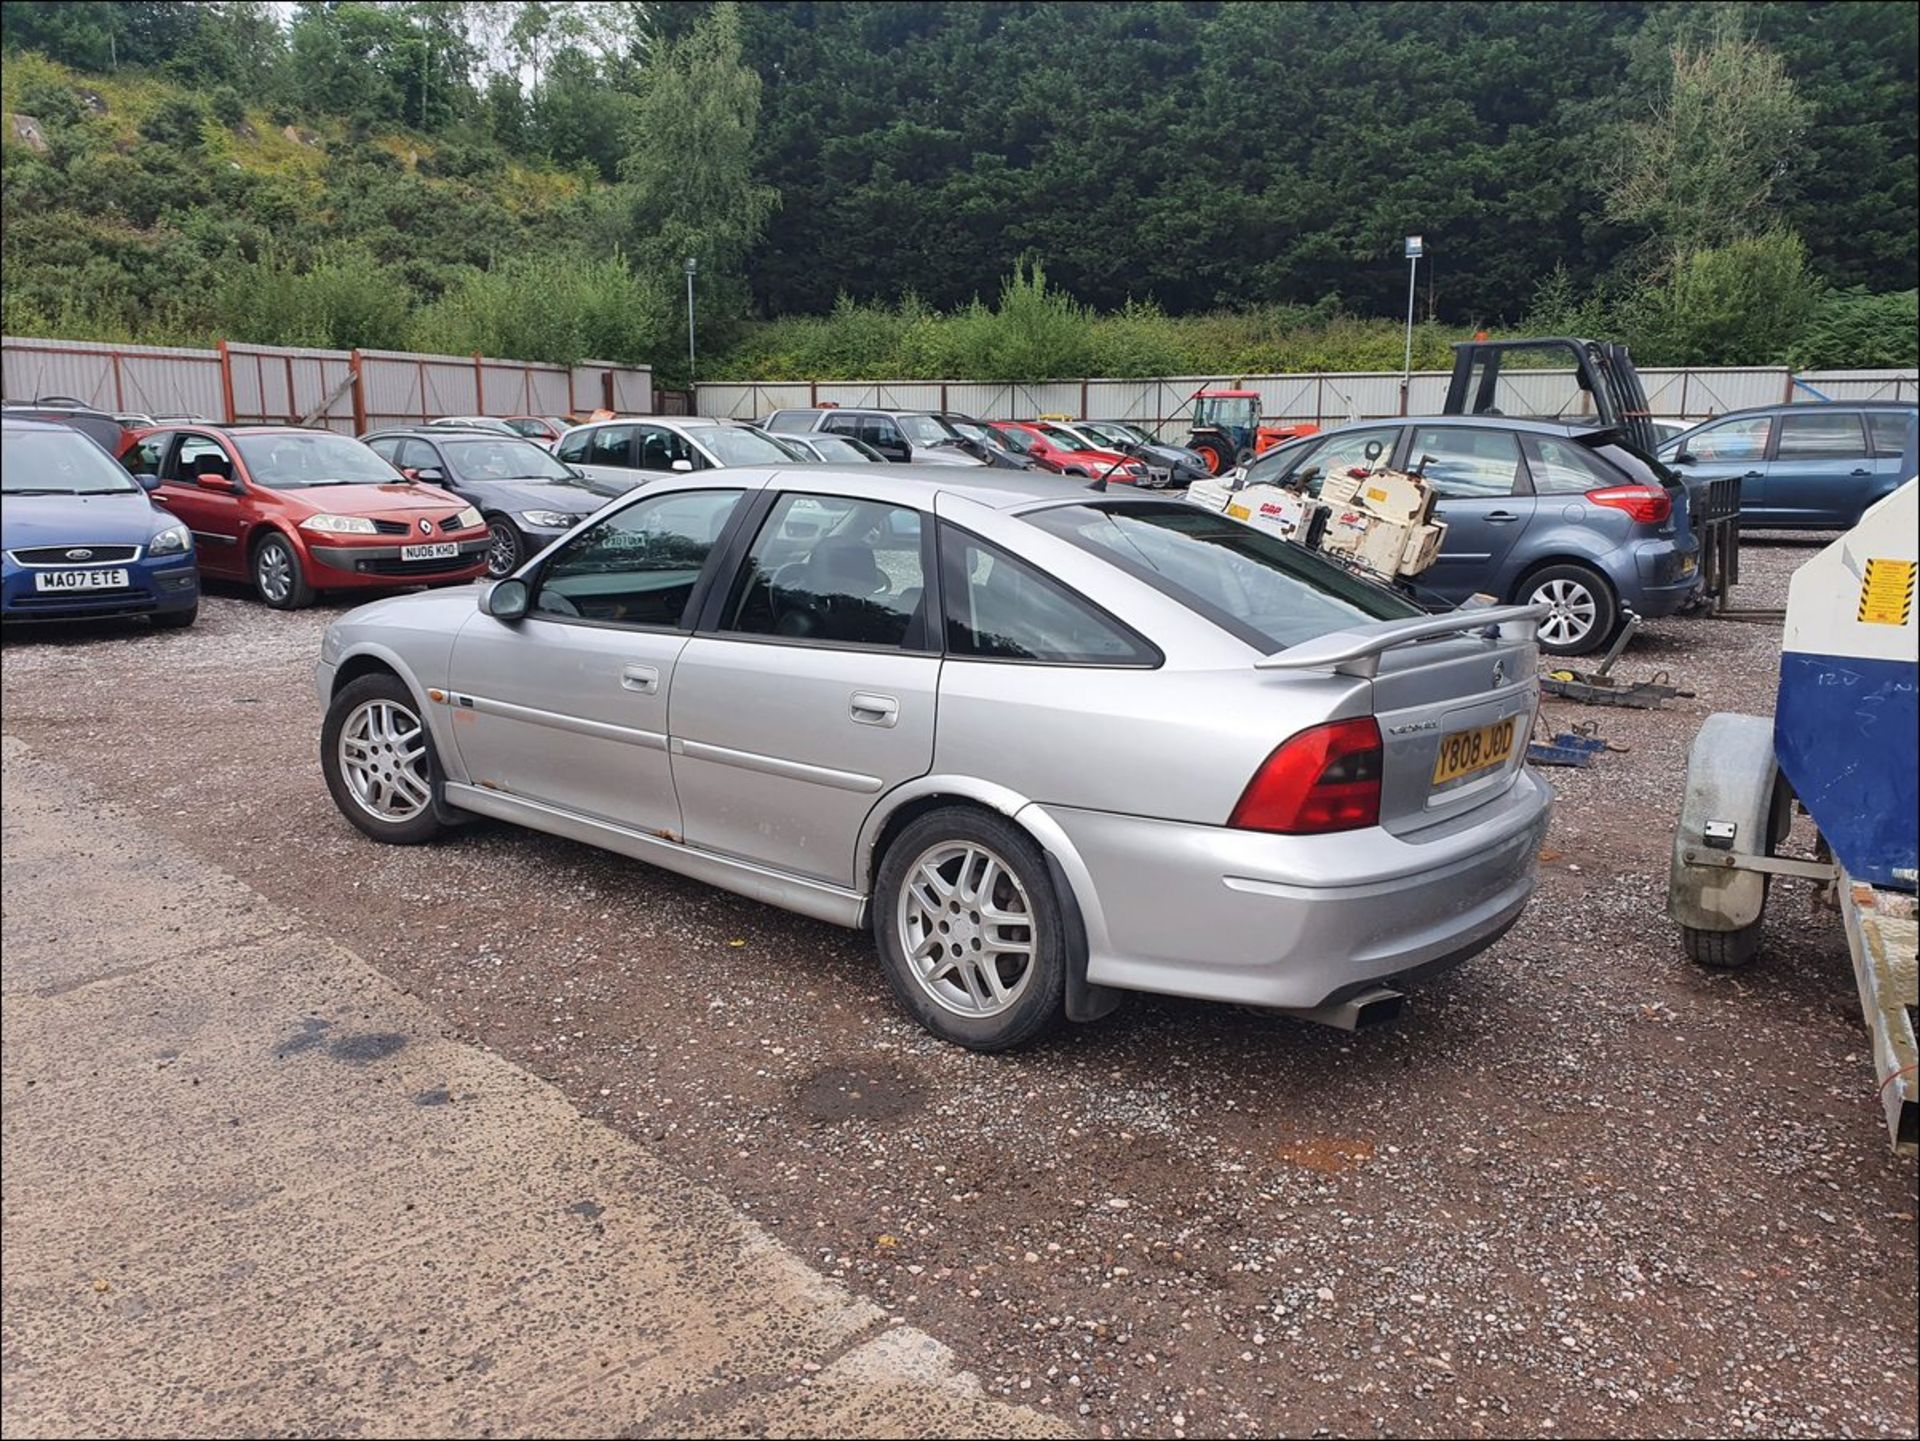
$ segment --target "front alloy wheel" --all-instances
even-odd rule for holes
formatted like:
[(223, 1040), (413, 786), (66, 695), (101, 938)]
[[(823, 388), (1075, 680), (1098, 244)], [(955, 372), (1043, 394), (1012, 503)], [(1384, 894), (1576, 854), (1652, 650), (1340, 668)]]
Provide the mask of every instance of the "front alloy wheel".
[(369, 816), (389, 824), (402, 824), (419, 816), (431, 803), (431, 782), (427, 766), (427, 742), (424, 727), (418, 716), (397, 701), (381, 698), (364, 701), (349, 712), (338, 738), (339, 766), (350, 796)]
[(520, 564), (523, 548), (519, 533), (512, 523), (502, 518), (496, 518), (489, 523), (489, 538), (487, 554), (487, 573), (490, 578), (499, 579), (511, 574)]

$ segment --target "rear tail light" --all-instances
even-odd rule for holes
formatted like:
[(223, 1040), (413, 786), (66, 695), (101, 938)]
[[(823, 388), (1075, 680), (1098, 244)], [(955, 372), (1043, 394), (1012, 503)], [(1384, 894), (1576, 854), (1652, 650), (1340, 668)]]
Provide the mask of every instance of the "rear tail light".
[(1672, 514), (1672, 502), (1665, 490), (1643, 485), (1627, 485), (1597, 489), (1585, 492), (1585, 498), (1591, 503), (1625, 511), (1634, 521), (1642, 523), (1658, 523), (1666, 521)]
[(1227, 824), (1235, 828), (1291, 834), (1327, 833), (1376, 826), (1379, 819), (1383, 748), (1377, 723), (1371, 716), (1323, 724), (1301, 732), (1274, 750), (1244, 790)]

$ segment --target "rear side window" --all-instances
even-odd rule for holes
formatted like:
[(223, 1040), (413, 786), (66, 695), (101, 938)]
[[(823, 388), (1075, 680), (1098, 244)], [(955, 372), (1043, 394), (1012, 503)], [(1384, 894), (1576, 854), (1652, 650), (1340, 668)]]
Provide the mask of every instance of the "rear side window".
[(765, 423), (765, 429), (781, 432), (803, 433), (813, 428), (814, 419), (820, 412), (807, 409), (783, 409), (774, 411)]
[(1409, 618), (1424, 613), (1398, 594), (1363, 580), (1303, 548), (1221, 515), (1182, 502), (1118, 502), (1055, 507), (1026, 514), (1027, 521), (1104, 559), (1198, 613), (1256, 649), (1270, 652), (1340, 630), (1381, 620)]
[(754, 542), (721, 625), (723, 631), (809, 642), (876, 646), (918, 651), (937, 648), (926, 620), (925, 539), (921, 513), (910, 508), (842, 497), (788, 494), (774, 505)]
[(1533, 436), (1528, 441), (1530, 467), (1535, 491), (1540, 494), (1575, 494), (1619, 483), (1624, 477), (1610, 474), (1580, 444), (1547, 436)]
[(1522, 461), (1517, 436), (1511, 431), (1462, 427), (1416, 428), (1407, 461), (1408, 469), (1417, 469), (1441, 495), (1462, 498), (1510, 496), (1514, 492)]
[(1904, 452), (1908, 435), (1916, 423), (1916, 414), (1885, 411), (1867, 412), (1867, 418), (1876, 454), (1883, 456), (1901, 456)]
[(1822, 409), (1782, 416), (1777, 459), (1864, 458), (1868, 453), (1860, 414), (1856, 412), (1834, 412)]
[(949, 526), (942, 526), (942, 579), (948, 654), (959, 657), (1073, 665), (1156, 666), (1162, 658), (1152, 646), (1080, 596), (996, 546)]

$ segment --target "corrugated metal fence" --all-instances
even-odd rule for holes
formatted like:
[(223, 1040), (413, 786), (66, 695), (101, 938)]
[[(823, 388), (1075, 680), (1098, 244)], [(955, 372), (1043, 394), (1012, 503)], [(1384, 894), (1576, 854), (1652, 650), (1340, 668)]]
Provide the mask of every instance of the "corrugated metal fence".
[(225, 343), (212, 350), (7, 337), (0, 341), (0, 389), (8, 400), (27, 401), (62, 395), (113, 412), (201, 416), (230, 423), (290, 422), (315, 412), (318, 422), (351, 435), (382, 426), (449, 415), (563, 415), (603, 408), (630, 413), (649, 413), (655, 406), (651, 369), (591, 361), (570, 367), (531, 362), (365, 350), (347, 351)]
[[(1450, 379), (1446, 372), (1415, 372), (1405, 412), (1401, 408), (1399, 372), (1172, 377), (1134, 380), (1094, 379), (1020, 383), (886, 381), (762, 383), (704, 383), (697, 386), (697, 413), (716, 417), (756, 418), (778, 408), (820, 405), (950, 410), (988, 418), (1025, 418), (1050, 413), (1129, 422), (1168, 436), (1182, 429), (1195, 390), (1225, 386), (1257, 390), (1264, 416), (1287, 423), (1337, 424), (1348, 420), (1439, 412)], [(1916, 370), (1815, 372), (1796, 376), (1785, 367), (1644, 369), (1640, 371), (1654, 415), (1697, 420), (1748, 406), (1822, 399), (1915, 399)], [(1580, 415), (1586, 402), (1570, 370), (1504, 371), (1500, 383), (1517, 398), (1513, 413)]]

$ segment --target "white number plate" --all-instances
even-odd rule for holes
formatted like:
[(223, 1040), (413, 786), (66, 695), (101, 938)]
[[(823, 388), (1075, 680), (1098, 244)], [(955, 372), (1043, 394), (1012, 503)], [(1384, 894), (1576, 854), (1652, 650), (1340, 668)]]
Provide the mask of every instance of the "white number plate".
[(452, 558), (458, 555), (458, 544), (453, 542), (442, 542), (425, 544), (402, 546), (401, 551), (402, 561), (413, 561)]
[(128, 572), (124, 569), (45, 571), (35, 574), (35, 587), (37, 591), (65, 592), (125, 588), (129, 586)]

